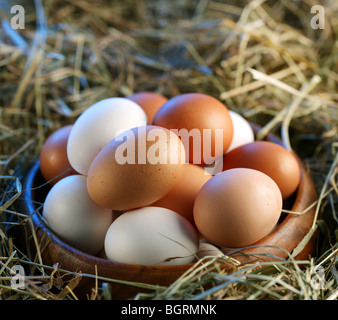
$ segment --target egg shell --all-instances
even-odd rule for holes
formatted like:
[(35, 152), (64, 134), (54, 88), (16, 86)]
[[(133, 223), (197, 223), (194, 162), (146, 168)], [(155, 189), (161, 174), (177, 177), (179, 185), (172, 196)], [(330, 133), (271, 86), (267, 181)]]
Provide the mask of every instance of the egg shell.
[(67, 146), (67, 153), (69, 161), (74, 169), (80, 173), (86, 175), (91, 163), (100, 150), (111, 140), (120, 133), (133, 127), (142, 126), (147, 124), (147, 118), (145, 113), (139, 105), (132, 101), (125, 98), (114, 97), (102, 100), (94, 104), (82, 113), (74, 124), (70, 134)]
[(198, 251), (196, 255), (198, 259), (201, 259), (206, 257), (210, 257), (219, 256), (217, 255), (223, 256), (225, 255), (220, 249), (213, 245), (207, 242), (200, 240), (199, 247)]
[(193, 164), (184, 164), (183, 172), (177, 182), (171, 190), (163, 197), (157, 201), (152, 204), (152, 206), (162, 207), (170, 209), (180, 214), (184, 217), (193, 225), (195, 225), (193, 214), (193, 209), (195, 198), (197, 194), (201, 188), (211, 177), (211, 175), (206, 173), (201, 167)]
[(73, 175), (64, 178), (55, 184), (48, 193), (43, 206), (43, 219), (50, 229), (58, 236), (66, 242), (78, 249), (90, 254), (95, 255), (104, 247), (104, 239), (107, 231), (112, 222), (112, 211), (99, 206), (92, 201), (88, 194), (86, 184), (86, 177), (81, 175)]
[(111, 225), (106, 235), (105, 242), (105, 252), (109, 260), (122, 263), (142, 265), (165, 266), (187, 264), (192, 262), (198, 249), (198, 237), (195, 230), (187, 220), (180, 215), (169, 209), (156, 207), (145, 207), (126, 212), (117, 218)]
[(39, 161), (40, 159), (40, 170), (43, 177), (45, 181), (46, 181), (52, 186), (57, 182), (63, 178), (67, 176), (72, 175), (77, 173), (72, 167), (69, 162), (67, 155), (67, 144), (70, 133), (73, 125), (67, 125), (56, 130), (46, 139), (40, 152)]
[[(188, 158), (187, 161), (194, 164), (207, 165), (211, 164), (229, 148), (233, 134), (233, 124), (227, 108), (224, 104), (215, 98), (206, 94), (198, 93), (184, 93), (170, 99), (159, 109), (154, 118), (153, 124), (177, 131), (185, 146)], [(193, 138), (189, 139), (189, 134)]]
[(244, 168), (237, 168), (224, 171), (214, 176), (202, 187), (195, 200), (194, 209), (194, 217), (196, 225), (199, 231), (210, 243), (224, 247), (240, 247), (250, 245), (261, 239), (271, 232), (278, 221), (281, 214), (282, 206), (282, 198), (281, 193), (276, 183), (268, 176), (260, 171)]
[(88, 172), (88, 191), (93, 200), (98, 204), (104, 207), (119, 211), (134, 209), (140, 207), (147, 206), (161, 198), (173, 188), (182, 174), (185, 156), (185, 151), (181, 141), (175, 134), (164, 128), (156, 126), (145, 126), (131, 129), (123, 133), (111, 141), (101, 150), (92, 163)]
[(233, 137), (230, 145), (226, 152), (227, 153), (234, 149), (235, 148), (242, 145), (253, 142), (255, 139), (254, 133), (252, 128), (248, 121), (245, 118), (235, 111), (229, 110), (229, 113), (231, 117), (233, 124)]
[(254, 142), (240, 146), (236, 148), (223, 156), (223, 170), (227, 170), (233, 168), (239, 168), (239, 167), (255, 169), (264, 173), (271, 177), (278, 185), (282, 193), (283, 199), (290, 197), (296, 190), (300, 181), (300, 170), (298, 162), (293, 154), (280, 145), (269, 141), (254, 141)]
[(133, 93), (133, 94), (126, 97), (126, 98), (131, 100), (138, 104), (145, 112), (147, 116), (148, 122), (148, 124), (152, 124), (153, 119), (156, 113), (162, 105), (166, 102), (167, 102), (168, 98), (158, 93), (145, 91), (141, 91), (143, 92), (139, 92)]

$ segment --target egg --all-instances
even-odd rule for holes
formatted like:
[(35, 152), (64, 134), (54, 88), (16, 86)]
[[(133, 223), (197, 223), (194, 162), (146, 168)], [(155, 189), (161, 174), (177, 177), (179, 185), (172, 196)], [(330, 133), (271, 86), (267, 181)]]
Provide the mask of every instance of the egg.
[(198, 93), (184, 93), (176, 96), (168, 100), (157, 112), (154, 117), (153, 124), (173, 130), (181, 139), (186, 149), (187, 155), (187, 162), (203, 165), (210, 165), (227, 150), (230, 145), (233, 134), (233, 124), (227, 108), (224, 104), (217, 99), (206, 94)]
[(197, 254), (197, 258), (200, 259), (207, 257), (223, 256), (225, 255), (220, 249), (213, 245), (207, 242), (200, 240), (199, 247)]
[(73, 125), (67, 125), (56, 130), (47, 138), (42, 147), (39, 158), (40, 162), (40, 170), (44, 180), (48, 182), (51, 186), (63, 178), (70, 175), (76, 174), (76, 171), (72, 167), (69, 162), (67, 155), (67, 144), (69, 135)]
[(112, 222), (112, 214), (111, 210), (102, 208), (93, 202), (88, 194), (87, 189), (86, 177), (81, 175), (72, 175), (62, 179), (53, 186), (48, 193), (43, 206), (43, 218), (48, 227), (58, 236), (63, 240), (74, 247), (87, 253), (94, 255), (98, 254), (104, 246), (105, 235)]
[(193, 261), (198, 248), (199, 241), (195, 230), (187, 220), (180, 215), (173, 211), (165, 208), (153, 207), (143, 207), (125, 213), (118, 217), (111, 225), (106, 233), (105, 242), (105, 252), (108, 259), (112, 261), (129, 264), (160, 266), (178, 265), (191, 263)]
[(290, 197), (294, 193), (298, 186), (300, 181), (300, 170), (298, 162), (293, 153), (288, 151), (282, 146), (270, 141), (254, 141), (254, 142), (240, 146), (225, 154), (223, 158), (223, 170), (242, 167), (256, 169), (270, 176), (278, 185), (282, 193), (283, 199)]
[(90, 167), (88, 173), (88, 191), (93, 201), (102, 206), (116, 211), (134, 209), (140, 207), (147, 206), (161, 198), (170, 191), (178, 181), (183, 171), (183, 167), (185, 159), (185, 152), (183, 144), (177, 135), (164, 128), (156, 126), (144, 126), (131, 129), (119, 135), (106, 145), (103, 148), (95, 158)]
[(144, 91), (140, 92), (137, 92), (133, 94), (126, 97), (126, 98), (131, 100), (137, 103), (145, 112), (147, 116), (148, 122), (148, 124), (152, 124), (152, 123), (154, 116), (159, 109), (159, 108), (169, 99), (159, 93)]
[(254, 133), (252, 128), (247, 120), (235, 111), (229, 110), (229, 113), (231, 117), (233, 125), (233, 137), (230, 145), (226, 152), (227, 153), (234, 149), (235, 148), (242, 145), (253, 142), (255, 139)]
[(282, 206), (282, 198), (281, 193), (276, 183), (267, 175), (259, 171), (246, 168), (236, 168), (224, 171), (214, 176), (206, 182), (197, 195), (195, 200), (194, 209), (194, 215), (195, 223), (200, 233), (211, 243), (218, 246), (234, 248), (241, 247), (253, 244), (269, 234), (275, 226), (278, 221), (281, 214)]
[(177, 182), (171, 190), (163, 197), (152, 204), (152, 206), (162, 207), (170, 209), (180, 214), (184, 217), (193, 225), (195, 225), (193, 214), (193, 209), (195, 198), (197, 194), (201, 188), (211, 177), (211, 175), (205, 172), (202, 167), (192, 164), (184, 164), (183, 172)]
[(114, 97), (101, 100), (94, 104), (83, 112), (75, 122), (69, 136), (67, 147), (67, 155), (70, 163), (75, 170), (80, 173), (86, 175), (91, 163), (100, 150), (111, 140), (120, 133), (133, 127), (142, 126), (147, 124), (147, 118), (145, 113), (139, 105), (132, 101), (125, 98)]

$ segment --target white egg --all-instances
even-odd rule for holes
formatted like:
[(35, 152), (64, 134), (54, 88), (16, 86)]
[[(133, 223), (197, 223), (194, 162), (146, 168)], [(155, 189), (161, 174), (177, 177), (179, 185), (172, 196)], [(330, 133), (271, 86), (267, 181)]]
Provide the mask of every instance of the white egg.
[(188, 264), (192, 262), (198, 249), (199, 242), (197, 233), (193, 226), (184, 217), (169, 209), (157, 207), (145, 207), (133, 210), (122, 214), (113, 222), (107, 232), (105, 240), (105, 251), (109, 260), (122, 263), (131, 264), (160, 266)]
[(51, 189), (47, 195), (43, 208), (43, 217), (45, 222), (54, 233), (67, 243), (78, 249), (90, 254), (96, 255), (104, 246), (104, 239), (107, 231), (113, 220), (112, 210), (102, 208), (93, 202), (89, 196), (86, 185), (86, 177), (81, 175), (73, 175), (65, 178), (56, 183)]
[(205, 257), (211, 257), (221, 255), (221, 256), (225, 254), (220, 250), (220, 249), (213, 245), (209, 243), (204, 241), (200, 241), (198, 250), (197, 255), (198, 258), (201, 259)]
[(225, 152), (227, 153), (237, 147), (254, 141), (254, 133), (248, 121), (243, 117), (239, 114), (231, 110), (229, 110), (230, 115), (233, 122), (233, 129), (234, 131), (232, 141), (227, 151)]
[(129, 129), (147, 124), (147, 116), (141, 107), (133, 101), (125, 98), (114, 97), (102, 100), (94, 104), (82, 113), (79, 118), (75, 121), (68, 140), (67, 149), (67, 155), (70, 163), (75, 170), (80, 173), (86, 175), (93, 160), (100, 150), (111, 140), (117, 135), (122, 132)]

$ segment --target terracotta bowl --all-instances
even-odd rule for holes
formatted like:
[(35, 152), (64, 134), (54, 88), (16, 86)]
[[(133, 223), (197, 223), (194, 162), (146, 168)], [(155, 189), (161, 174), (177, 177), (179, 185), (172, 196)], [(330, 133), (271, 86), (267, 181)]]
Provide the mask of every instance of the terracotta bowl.
[[(42, 204), (49, 190), (48, 184), (41, 187), (45, 182), (41, 175), (39, 167), (39, 160), (29, 170), (23, 183), (24, 196), (21, 205), (21, 210), (30, 215), (41, 247), (43, 263), (51, 266), (58, 262), (60, 268), (71, 271), (80, 271), (84, 274), (95, 274), (95, 265), (98, 275), (112, 279), (167, 286), (171, 284), (188, 269), (194, 264), (174, 266), (146, 266), (123, 264), (114, 262), (84, 253), (69, 245), (52, 233), (44, 223), (41, 216), (38, 203)], [(249, 247), (239, 251), (227, 252), (240, 262), (245, 263), (263, 260), (286, 259), (307, 233), (311, 227), (314, 218), (315, 210), (314, 208), (301, 215), (283, 214), (280, 221), (275, 229), (263, 239)], [(284, 208), (299, 212), (309, 207), (317, 198), (316, 190), (312, 181), (301, 161), (296, 154), (301, 170), (301, 180), (298, 188), (293, 196), (284, 204)], [(113, 299), (128, 299), (138, 293), (147, 291), (131, 285), (117, 282), (111, 282), (112, 294)], [(95, 285), (93, 278), (83, 277), (75, 291), (79, 298), (85, 298), (87, 294), (90, 295), (91, 290)], [(313, 237), (296, 259), (306, 259), (315, 252), (315, 237)], [(270, 134), (266, 139), (282, 145), (282, 142), (275, 136)], [(231, 266), (224, 264), (224, 268), (231, 272)], [(256, 134), (260, 127), (252, 125)]]

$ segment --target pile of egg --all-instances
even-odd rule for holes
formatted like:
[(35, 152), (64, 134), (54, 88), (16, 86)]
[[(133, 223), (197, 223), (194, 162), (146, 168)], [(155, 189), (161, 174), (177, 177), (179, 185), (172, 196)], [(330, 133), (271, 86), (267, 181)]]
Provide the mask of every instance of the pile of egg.
[[(256, 141), (250, 124), (236, 112), (227, 109), (225, 105), (214, 97), (199, 93), (181, 94), (169, 99), (153, 92), (140, 92), (125, 98), (115, 97), (99, 101), (84, 111), (73, 124), (61, 128), (52, 133), (45, 142), (40, 154), (40, 169), (43, 177), (51, 186), (43, 205), (43, 219), (52, 231), (66, 242), (78, 249), (116, 262), (143, 265), (175, 265), (192, 263), (197, 257), (221, 252), (219, 248), (236, 248), (253, 244), (270, 233), (276, 225), (280, 217), (284, 200), (290, 197), (298, 187), (300, 176), (299, 165), (293, 154), (280, 145), (266, 141)], [(183, 139), (176, 133), (180, 130), (197, 130), (201, 135), (199, 145)], [(222, 144), (216, 148), (216, 132), (221, 132)], [(209, 133), (210, 146), (203, 139), (204, 131)], [(176, 156), (177, 161), (168, 161)], [(211, 153), (204, 152), (208, 147)]]

